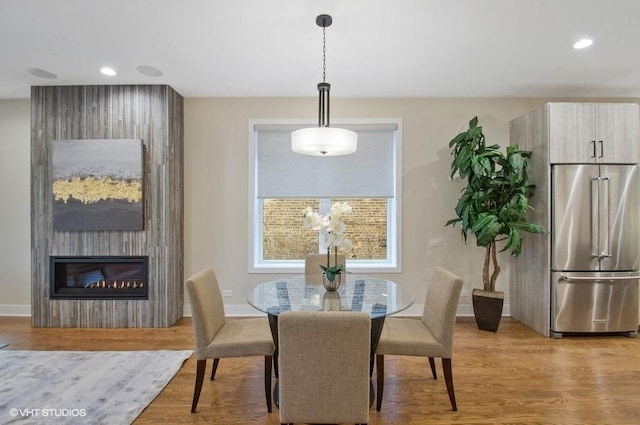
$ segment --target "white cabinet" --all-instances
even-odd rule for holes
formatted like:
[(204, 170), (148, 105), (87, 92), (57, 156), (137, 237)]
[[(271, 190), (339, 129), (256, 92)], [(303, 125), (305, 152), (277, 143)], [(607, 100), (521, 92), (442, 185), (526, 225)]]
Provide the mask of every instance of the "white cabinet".
[(617, 103), (547, 103), (549, 142), (549, 159), (551, 163), (638, 163), (640, 158), (640, 108), (638, 104)]

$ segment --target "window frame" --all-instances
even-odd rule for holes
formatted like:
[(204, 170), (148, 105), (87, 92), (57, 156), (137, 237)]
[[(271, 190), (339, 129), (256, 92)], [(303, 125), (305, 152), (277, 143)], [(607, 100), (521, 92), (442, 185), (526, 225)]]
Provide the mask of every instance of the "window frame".
[[(249, 119), (248, 126), (248, 162), (249, 182), (248, 193), (248, 273), (302, 273), (304, 269), (304, 260), (262, 260), (263, 244), (263, 236), (262, 230), (263, 214), (262, 200), (257, 197), (257, 151), (256, 147), (257, 137), (256, 125), (318, 125), (315, 121), (298, 119)], [(347, 260), (347, 269), (357, 273), (402, 273), (401, 258), (402, 230), (402, 118), (377, 118), (375, 119), (332, 119), (333, 124), (337, 126), (343, 125), (396, 124), (396, 129), (394, 133), (394, 164), (395, 168), (394, 197), (388, 198), (387, 207), (387, 260)]]

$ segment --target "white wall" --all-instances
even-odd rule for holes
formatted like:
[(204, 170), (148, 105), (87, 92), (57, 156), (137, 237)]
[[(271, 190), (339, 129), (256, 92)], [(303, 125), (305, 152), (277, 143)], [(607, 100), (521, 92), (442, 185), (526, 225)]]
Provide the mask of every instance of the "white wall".
[[(381, 275), (408, 286), (416, 295), (416, 305), (411, 312), (420, 312), (432, 268), (437, 265), (448, 268), (465, 278), (465, 290), (480, 286), (484, 250), (477, 248), (472, 237), (466, 247), (460, 236), (459, 228), (443, 227), (447, 220), (454, 217), (454, 209), (462, 186), (449, 180), (451, 158), (448, 143), (457, 133), (466, 129), (470, 119), (478, 115), (489, 143), (496, 143), (506, 146), (509, 142), (509, 121), (541, 104), (543, 99), (333, 99), (331, 118), (401, 118), (403, 122), (403, 198), (402, 273)], [(253, 118), (313, 118), (316, 111), (316, 99), (253, 98), (249, 99), (192, 98), (185, 101), (185, 276), (209, 266), (215, 267), (222, 289), (233, 289), (233, 296), (225, 299), (228, 312), (251, 312), (245, 301), (246, 293), (259, 282), (277, 276), (247, 273), (248, 155), (248, 119)], [(502, 271), (497, 287), (508, 292), (509, 255), (501, 254)], [(470, 298), (461, 298), (460, 314), (471, 314)], [(505, 309), (508, 313), (508, 294)]]
[[(509, 142), (509, 121), (543, 103), (546, 99), (347, 99), (333, 98), (332, 118), (401, 118), (403, 122), (403, 197), (402, 273), (383, 275), (411, 288), (416, 295), (415, 313), (421, 308), (431, 271), (437, 265), (450, 269), (465, 279), (465, 290), (480, 286), (483, 250), (476, 247), (472, 237), (465, 247), (458, 228), (444, 228), (445, 222), (454, 216), (453, 210), (461, 188), (460, 181), (449, 181), (451, 156), (447, 143), (459, 132), (465, 130), (470, 119), (478, 114), (488, 142), (506, 146)], [(222, 289), (233, 289), (233, 296), (225, 299), (228, 314), (244, 314), (254, 312), (245, 301), (246, 293), (259, 282), (277, 276), (247, 273), (248, 155), (248, 119), (253, 118), (314, 118), (317, 106), (316, 98), (185, 98), (185, 277), (209, 266), (215, 267)], [(0, 314), (28, 313), (30, 301), (30, 222), (29, 214), (30, 134), (29, 100), (0, 100), (0, 189), (4, 201), (0, 223)], [(509, 255), (501, 253), (502, 271), (496, 287), (508, 291)], [(459, 313), (471, 314), (470, 298), (462, 298)], [(505, 310), (508, 314), (508, 293)]]
[(0, 101), (0, 197), (3, 201), (0, 210), (0, 314), (17, 315), (30, 314), (31, 281), (30, 270), (30, 101), (26, 99)]

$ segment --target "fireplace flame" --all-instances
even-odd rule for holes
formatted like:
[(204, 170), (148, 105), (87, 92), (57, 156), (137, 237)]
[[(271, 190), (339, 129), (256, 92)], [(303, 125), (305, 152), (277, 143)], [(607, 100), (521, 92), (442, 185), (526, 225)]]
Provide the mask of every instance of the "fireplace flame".
[(107, 282), (106, 280), (99, 281), (85, 284), (83, 288), (118, 289), (134, 289), (143, 288), (143, 282), (139, 283), (135, 281), (124, 281), (124, 280), (119, 283), (116, 281), (111, 282)]

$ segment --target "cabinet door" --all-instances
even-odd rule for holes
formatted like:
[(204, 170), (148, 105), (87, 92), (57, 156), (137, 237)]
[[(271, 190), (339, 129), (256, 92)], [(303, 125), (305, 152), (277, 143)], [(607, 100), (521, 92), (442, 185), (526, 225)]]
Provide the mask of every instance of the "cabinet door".
[(596, 118), (596, 138), (597, 142), (596, 156), (598, 162), (609, 163), (637, 163), (640, 158), (640, 108), (638, 104), (621, 104), (609, 103), (607, 104), (595, 104)]
[(549, 127), (549, 151), (551, 163), (640, 163), (640, 108), (639, 104), (621, 103), (549, 103), (548, 107)]
[(595, 134), (596, 122), (595, 108), (594, 104), (584, 103), (548, 103), (549, 129), (549, 154), (551, 163), (591, 163), (596, 161), (595, 154), (597, 154), (594, 142), (596, 138)]

